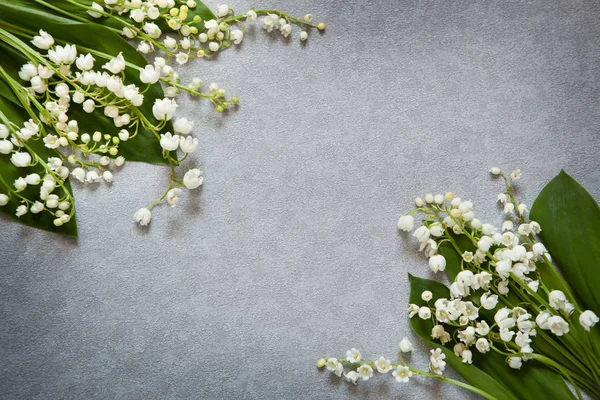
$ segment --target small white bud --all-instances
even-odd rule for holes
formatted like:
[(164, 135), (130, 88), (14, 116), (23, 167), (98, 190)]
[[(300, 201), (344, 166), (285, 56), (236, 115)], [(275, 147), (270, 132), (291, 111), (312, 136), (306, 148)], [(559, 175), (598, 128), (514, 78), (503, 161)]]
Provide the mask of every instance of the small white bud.
[(111, 172), (109, 171), (104, 171), (102, 176), (105, 181), (109, 183), (111, 183), (113, 179), (113, 176)]
[(120, 132), (119, 130), (118, 136), (121, 141), (127, 141), (129, 138), (129, 133), (127, 130), (123, 129)]
[(422, 300), (427, 301), (431, 300), (432, 298), (432, 292), (430, 291), (423, 291), (421, 295)]

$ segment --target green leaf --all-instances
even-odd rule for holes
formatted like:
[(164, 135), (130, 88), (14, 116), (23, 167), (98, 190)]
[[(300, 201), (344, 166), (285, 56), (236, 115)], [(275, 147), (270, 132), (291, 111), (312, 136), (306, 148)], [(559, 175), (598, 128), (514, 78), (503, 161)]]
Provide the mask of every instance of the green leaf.
[(600, 208), (591, 195), (575, 180), (562, 170), (553, 180), (548, 183), (538, 196), (531, 209), (530, 217), (541, 225), (542, 229), (539, 235), (553, 259), (559, 267), (566, 280), (572, 288), (576, 288), (575, 296), (582, 306), (595, 312), (600, 313)]
[[(59, 227), (54, 226), (53, 222), (54, 217), (47, 212), (42, 212), (38, 214), (33, 214), (30, 212), (20, 217), (15, 216), (16, 208), (21, 205), (21, 200), (14, 194), (10, 196), (8, 204), (0, 207), (0, 211), (4, 213), (17, 222), (36, 228), (58, 233), (77, 238), (77, 225), (75, 216), (67, 223)], [(5, 193), (9, 193), (4, 185), (8, 185), (14, 189), (13, 183), (17, 178), (33, 173), (37, 173), (43, 177), (46, 171), (40, 165), (24, 168), (17, 168), (10, 161), (10, 155), (0, 154), (0, 192)], [(28, 115), (21, 109), (17, 107), (6, 99), (0, 96), (0, 109), (10, 120), (16, 124), (20, 124), (29, 119)], [(42, 159), (46, 160), (50, 157), (59, 157), (59, 154), (54, 150), (47, 148), (40, 139), (35, 140), (32, 138), (27, 143)], [(28, 199), (34, 199), (39, 198), (39, 186), (29, 186), (23, 191), (19, 193)], [(65, 194), (62, 188), (57, 188), (53, 193), (61, 197)], [(65, 185), (67, 190), (72, 193), (70, 184), (67, 179)]]
[[(564, 399), (575, 399), (560, 375), (532, 361), (525, 362), (520, 370), (509, 369), (504, 356), (491, 352), (484, 355), (473, 350), (473, 365), (463, 364), (461, 358), (456, 356), (451, 348), (442, 346), (431, 339), (431, 331), (433, 324), (431, 320), (423, 320), (415, 316), (410, 322), (413, 329), (425, 342), (433, 348), (442, 348), (446, 356), (446, 360), (469, 384), (486, 392), (499, 399), (531, 399), (532, 393), (541, 398)], [(436, 281), (416, 277), (409, 274), (409, 278), (411, 286), (410, 303), (421, 305), (426, 305), (421, 299), (421, 293), (425, 290), (432, 291), (433, 299), (428, 303), (432, 304), (439, 298), (449, 298), (449, 289), (442, 284)]]

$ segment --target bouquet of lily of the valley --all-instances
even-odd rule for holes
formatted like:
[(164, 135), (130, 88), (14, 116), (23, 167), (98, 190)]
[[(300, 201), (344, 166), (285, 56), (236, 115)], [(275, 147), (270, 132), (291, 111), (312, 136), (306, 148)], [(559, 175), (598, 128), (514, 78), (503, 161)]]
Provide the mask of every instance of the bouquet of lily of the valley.
[[(198, 148), (198, 140), (192, 136), (194, 123), (184, 117), (174, 118), (178, 105), (175, 98), (182, 93), (204, 98), (213, 104), (216, 112), (221, 113), (239, 102), (237, 97), (227, 98), (224, 90), (212, 82), (205, 91), (199, 77), (183, 84), (171, 64), (183, 65), (193, 58), (208, 58), (233, 44), (238, 45), (243, 39), (246, 25), (258, 21), (266, 31), (290, 35), (293, 23), (301, 27), (300, 40), (307, 40), (309, 28), (325, 29), (324, 23), (313, 24), (311, 14), (298, 18), (277, 10), (251, 10), (237, 15), (226, 5), (219, 5), (216, 15), (200, 1), (162, 0), (64, 0), (59, 2), (39, 0), (0, 1), (0, 210), (18, 221), (34, 227), (76, 236), (75, 207), (70, 183), (72, 179), (86, 183), (112, 182), (114, 169), (120, 167), (126, 160), (170, 165), (170, 184), (161, 196), (136, 212), (133, 218), (143, 226), (151, 222), (151, 208), (165, 200), (172, 207), (179, 201), (183, 189), (197, 189), (203, 182), (202, 170), (194, 167), (181, 175), (176, 167)], [(148, 61), (155, 52), (159, 55)]]
[[(415, 374), (442, 380), (473, 391), (488, 399), (529, 399), (533, 396), (550, 399), (582, 398), (583, 391), (594, 398), (600, 398), (600, 333), (594, 327), (600, 307), (600, 276), (598, 269), (600, 258), (600, 209), (589, 193), (563, 171), (544, 188), (530, 210), (515, 198), (513, 186), (522, 173), (518, 170), (508, 175), (497, 168), (491, 168), (491, 174), (505, 181), (505, 189), (497, 198), (507, 219), (498, 228), (477, 219), (471, 202), (462, 200), (450, 193), (426, 196), (415, 200), (416, 208), (398, 220), (400, 231), (413, 231), (415, 222), (414, 215), (423, 215), (422, 225), (413, 232), (432, 272), (445, 272), (452, 283), (447, 287), (439, 282), (410, 275), (411, 292), (408, 310), (413, 330), (432, 348), (428, 370), (413, 369), (402, 358), (402, 352), (412, 351), (412, 344), (405, 339), (400, 344), (397, 363), (382, 357), (376, 361), (365, 360), (357, 349), (351, 349), (344, 359), (330, 357), (319, 360), (318, 364), (355, 383), (372, 377), (374, 369), (381, 373), (391, 372), (399, 382), (406, 382)], [(458, 372), (467, 383), (443, 377), (443, 372), (448, 364)]]

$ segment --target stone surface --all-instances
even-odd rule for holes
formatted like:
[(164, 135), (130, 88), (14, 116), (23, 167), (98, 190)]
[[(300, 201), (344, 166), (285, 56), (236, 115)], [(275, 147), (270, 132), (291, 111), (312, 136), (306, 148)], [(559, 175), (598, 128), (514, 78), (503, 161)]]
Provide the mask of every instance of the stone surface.
[[(180, 114), (194, 117), (201, 148), (187, 164), (205, 169), (206, 182), (201, 192), (187, 193), (177, 208), (157, 207), (149, 230), (132, 223), (134, 211), (159, 195), (169, 176), (166, 168), (130, 163), (117, 173), (113, 184), (95, 188), (75, 185), (80, 238), (76, 241), (22, 227), (0, 216), (3, 234), (0, 240), (0, 397), (8, 399), (93, 399), (282, 398), (287, 399), (470, 398), (466, 392), (433, 381), (415, 380), (407, 385), (398, 384), (388, 375), (354, 387), (316, 369), (315, 362), (321, 355), (341, 355), (354, 346), (370, 357), (395, 356), (399, 340), (406, 335), (419, 345), (410, 362), (426, 369), (426, 350), (411, 333), (405, 309), (408, 298), (407, 272), (430, 276), (413, 239), (397, 233), (396, 218), (411, 207), (414, 196), (450, 190), (474, 202), (480, 218), (497, 223), (502, 218), (493, 201), (503, 185), (489, 178), (488, 167), (521, 168), (520, 196), (529, 205), (546, 182), (563, 168), (599, 199), (600, 55), (600, 4), (596, 1), (370, 1), (262, 0), (255, 6), (272, 6), (300, 15), (309, 12), (329, 24), (325, 35), (312, 31), (307, 43), (300, 43), (297, 29), (289, 40), (250, 28), (241, 47), (221, 53), (217, 61), (198, 61), (179, 69), (184, 81), (199, 75), (206, 83), (215, 81), (242, 101), (237, 111), (217, 116), (204, 101), (181, 100)], [(228, 4), (240, 12), (254, 3), (237, 0)]]

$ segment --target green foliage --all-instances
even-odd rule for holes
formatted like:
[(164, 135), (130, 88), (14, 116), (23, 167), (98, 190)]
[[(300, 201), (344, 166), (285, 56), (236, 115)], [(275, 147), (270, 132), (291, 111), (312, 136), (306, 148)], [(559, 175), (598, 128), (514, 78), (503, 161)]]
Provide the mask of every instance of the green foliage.
[(537, 221), (542, 228), (540, 236), (553, 259), (558, 265), (564, 277), (571, 287), (576, 289), (573, 293), (583, 307), (600, 314), (600, 297), (599, 293), (600, 283), (600, 209), (597, 203), (592, 197), (581, 185), (562, 170), (541, 192), (532, 206), (530, 215), (531, 219)]

